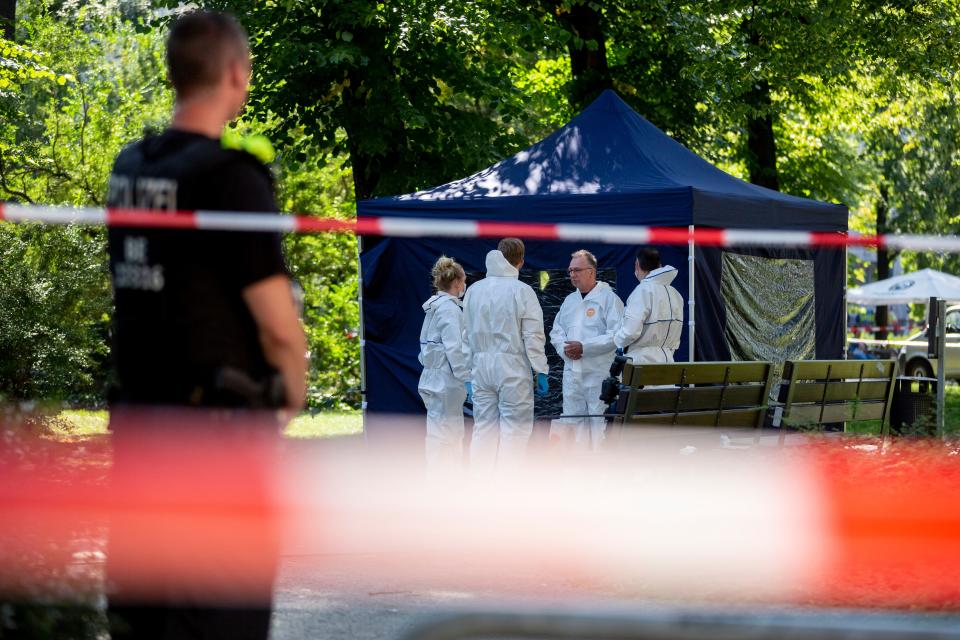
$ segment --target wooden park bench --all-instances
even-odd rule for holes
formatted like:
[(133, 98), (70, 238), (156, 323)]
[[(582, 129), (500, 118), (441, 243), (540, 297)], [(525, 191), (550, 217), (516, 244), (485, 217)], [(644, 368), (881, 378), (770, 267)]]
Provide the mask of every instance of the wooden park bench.
[(657, 363), (625, 364), (622, 379), (624, 385), (618, 406), (623, 408), (622, 415), (614, 420), (614, 426), (638, 424), (669, 426), (728, 427), (762, 428), (767, 411), (769, 395), (773, 376), (773, 365), (768, 362), (698, 362), (694, 363)]
[[(789, 361), (785, 362), (778, 399), (780, 405), (775, 409), (773, 427), (813, 428), (819, 430), (826, 424), (857, 420), (882, 420), (882, 435), (887, 435), (897, 367), (896, 360), (833, 360)], [(781, 443), (785, 434), (781, 430)]]

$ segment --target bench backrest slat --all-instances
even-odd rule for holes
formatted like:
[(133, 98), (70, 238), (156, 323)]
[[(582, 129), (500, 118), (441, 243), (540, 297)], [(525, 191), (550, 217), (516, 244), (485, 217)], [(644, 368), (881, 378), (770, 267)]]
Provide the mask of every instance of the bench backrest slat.
[(860, 383), (859, 381), (835, 381), (833, 382), (799, 382), (791, 383), (797, 385), (793, 398), (793, 403), (819, 402), (822, 398), (827, 402), (885, 400), (889, 389), (889, 381), (872, 381)]
[(736, 408), (750, 406), (766, 405), (764, 394), (767, 387), (763, 384), (744, 384), (733, 386), (707, 386), (683, 388), (678, 395), (677, 388), (663, 389), (647, 389), (642, 392), (642, 411), (647, 412), (664, 412), (677, 410), (684, 411), (695, 411), (722, 408)]
[(758, 423), (762, 424), (766, 411), (766, 407), (756, 407), (752, 408), (728, 409), (720, 411), (706, 411), (679, 413), (663, 413), (641, 414), (633, 416), (629, 422), (635, 424), (640, 424), (664, 426), (677, 426), (688, 427), (692, 426), (709, 427), (745, 427), (756, 428)]
[(784, 367), (783, 379), (796, 380), (824, 380), (828, 378), (829, 369), (829, 380), (858, 379), (889, 379), (894, 371), (897, 363), (893, 360), (813, 360), (809, 361), (787, 361)]
[(770, 369), (770, 363), (764, 362), (697, 362), (695, 363), (654, 363), (634, 365), (626, 365), (623, 378), (624, 384), (634, 387), (654, 385), (693, 384), (722, 384), (725, 376), (729, 371), (728, 383), (740, 383), (765, 381)]
[(833, 360), (787, 361), (784, 366), (780, 398), (782, 405), (782, 423), (787, 426), (823, 425), (827, 423), (854, 420), (881, 420), (886, 431), (897, 369), (896, 360)]
[(629, 388), (622, 422), (665, 425), (698, 426), (743, 426), (762, 427), (772, 380), (772, 365), (768, 362), (706, 362), (702, 363), (654, 363), (626, 364), (622, 380)]
[(886, 411), (885, 401), (863, 403), (841, 403), (821, 405), (817, 404), (793, 405), (789, 415), (784, 415), (784, 425), (799, 427), (835, 422), (842, 422), (850, 420), (878, 420), (883, 419)]

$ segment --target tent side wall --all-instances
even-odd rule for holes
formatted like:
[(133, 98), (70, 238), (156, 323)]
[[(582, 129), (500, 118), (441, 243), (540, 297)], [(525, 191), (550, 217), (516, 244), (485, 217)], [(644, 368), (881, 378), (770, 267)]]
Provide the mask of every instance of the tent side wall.
[[(713, 247), (698, 247), (696, 253), (696, 359), (703, 361), (723, 361), (734, 359), (728, 346), (727, 331), (727, 302), (723, 295), (724, 253), (768, 259), (808, 260), (813, 262), (812, 271), (814, 294), (815, 358), (820, 359), (842, 359), (845, 339), (845, 317), (843, 301), (846, 275), (846, 262), (844, 252), (836, 249), (798, 250), (743, 249), (729, 250)], [(757, 296), (763, 293), (754, 291), (741, 291), (744, 296)]]
[(846, 232), (848, 227), (848, 210), (846, 206), (804, 199), (769, 190), (763, 197), (749, 197), (727, 193), (719, 193), (695, 188), (692, 193), (693, 203), (693, 220), (695, 225), (719, 228), (730, 228), (801, 231)]
[[(816, 359), (843, 358), (845, 338), (845, 308), (843, 302), (846, 286), (846, 257), (843, 251), (835, 249), (754, 249), (744, 248), (730, 249), (698, 247), (696, 263), (696, 304), (697, 360), (729, 360), (731, 355), (727, 339), (727, 308), (721, 292), (723, 272), (723, 256), (725, 252), (761, 258), (813, 260), (815, 344)], [(737, 196), (694, 189), (693, 197), (695, 225), (722, 228), (754, 228), (793, 231), (846, 232), (848, 227), (848, 211), (845, 206), (812, 201), (772, 191), (763, 199)], [(757, 294), (744, 291), (744, 295)]]

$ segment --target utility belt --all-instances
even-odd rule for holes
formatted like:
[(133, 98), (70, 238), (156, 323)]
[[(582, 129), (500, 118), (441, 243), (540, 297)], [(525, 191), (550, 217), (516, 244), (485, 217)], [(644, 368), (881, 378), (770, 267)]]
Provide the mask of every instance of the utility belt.
[(176, 405), (194, 407), (253, 409), (275, 409), (284, 407), (286, 403), (286, 389), (281, 375), (275, 371), (257, 379), (241, 369), (227, 366), (215, 369), (209, 376), (202, 376), (202, 382), (192, 383), (188, 380), (180, 384), (172, 384), (168, 381), (161, 380), (143, 381), (115, 389), (111, 394), (110, 403), (145, 405)]
[(215, 370), (212, 390), (215, 397), (234, 398), (241, 401), (241, 406), (253, 409), (270, 409), (281, 408), (286, 405), (286, 389), (282, 376), (277, 372), (273, 372), (257, 381), (244, 371), (231, 367), (222, 367)]

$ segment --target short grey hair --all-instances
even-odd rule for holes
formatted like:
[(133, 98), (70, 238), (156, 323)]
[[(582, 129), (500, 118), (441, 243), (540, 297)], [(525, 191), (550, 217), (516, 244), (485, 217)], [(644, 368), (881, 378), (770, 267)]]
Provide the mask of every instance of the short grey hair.
[(597, 261), (594, 255), (590, 252), (584, 249), (573, 252), (570, 257), (574, 258), (581, 257), (587, 260), (588, 264), (593, 268), (596, 269), (597, 265)]

